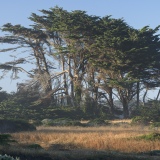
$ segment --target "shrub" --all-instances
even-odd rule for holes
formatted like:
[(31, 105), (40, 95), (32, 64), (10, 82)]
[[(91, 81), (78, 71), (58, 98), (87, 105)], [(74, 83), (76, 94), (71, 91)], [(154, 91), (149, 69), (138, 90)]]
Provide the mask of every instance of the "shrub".
[(0, 102), (1, 102), (8, 99), (10, 97), (10, 93), (9, 95), (8, 93), (4, 91), (0, 91)]
[(67, 118), (60, 118), (53, 120), (53, 125), (58, 126), (81, 126), (82, 124), (78, 121)]
[(131, 124), (134, 125), (148, 125), (150, 121), (150, 119), (146, 117), (141, 116), (137, 116), (133, 118), (132, 119)]
[(40, 149), (44, 149), (38, 144), (30, 144), (25, 147), (28, 149), (33, 149), (37, 150)]
[(18, 158), (14, 158), (10, 156), (5, 154), (6, 155), (0, 155), (0, 160), (21, 160)]
[(149, 101), (149, 102), (144, 105), (145, 106), (140, 106), (134, 109), (131, 114), (132, 117), (137, 116), (143, 117), (145, 119), (149, 122), (152, 121), (152, 122), (156, 122), (160, 121), (160, 102), (158, 101)]
[(13, 142), (17, 142), (16, 141), (11, 139), (11, 135), (9, 134), (0, 134), (0, 145), (9, 145), (9, 143)]
[(48, 125), (52, 124), (52, 121), (54, 120), (50, 119), (44, 119), (40, 122), (44, 125)]
[(149, 126), (152, 128), (160, 127), (160, 122), (154, 122)]
[(160, 140), (160, 133), (159, 133), (153, 132), (155, 133), (151, 133), (146, 135), (147, 134), (140, 136), (136, 137), (137, 140), (152, 140), (150, 141)]
[(15, 132), (28, 131), (35, 131), (36, 129), (36, 127), (34, 125), (30, 124), (27, 122), (22, 120), (6, 119), (0, 119), (0, 133), (11, 133)]
[(40, 120), (29, 120), (29, 123), (35, 126), (39, 126), (43, 124), (42, 123)]
[(97, 118), (95, 119), (91, 120), (85, 125), (90, 126), (104, 126), (109, 125), (109, 124), (108, 120), (107, 122), (102, 119)]
[(67, 118), (60, 118), (56, 119), (53, 120), (51, 119), (46, 119), (42, 120), (43, 125), (52, 126), (82, 126), (82, 124), (78, 121)]

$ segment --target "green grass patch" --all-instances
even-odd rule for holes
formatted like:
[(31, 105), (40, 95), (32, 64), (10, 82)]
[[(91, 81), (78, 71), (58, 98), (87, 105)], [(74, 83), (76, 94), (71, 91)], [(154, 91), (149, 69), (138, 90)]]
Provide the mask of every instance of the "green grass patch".
[(153, 133), (147, 134), (140, 136), (136, 137), (137, 140), (150, 140), (151, 141), (160, 140), (160, 133), (155, 132)]

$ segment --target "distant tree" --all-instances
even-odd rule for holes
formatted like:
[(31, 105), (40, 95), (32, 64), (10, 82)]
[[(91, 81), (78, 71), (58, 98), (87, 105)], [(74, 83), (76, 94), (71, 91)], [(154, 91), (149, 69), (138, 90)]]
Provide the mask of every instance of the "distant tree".
[(2, 89), (2, 87), (0, 87), (0, 102), (2, 102), (4, 100), (8, 99), (10, 96), (10, 94), (5, 91), (1, 91)]

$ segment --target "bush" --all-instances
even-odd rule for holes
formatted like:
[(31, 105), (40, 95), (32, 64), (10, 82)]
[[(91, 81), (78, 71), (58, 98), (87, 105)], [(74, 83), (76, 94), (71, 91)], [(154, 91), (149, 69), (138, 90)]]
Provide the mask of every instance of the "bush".
[(132, 117), (138, 116), (143, 118), (141, 119), (145, 119), (149, 122), (156, 122), (160, 121), (160, 102), (158, 101), (149, 101), (148, 103), (143, 106), (140, 106), (134, 109), (131, 114), (131, 118)]
[(152, 140), (150, 141), (160, 140), (160, 133), (158, 133), (154, 132), (156, 133), (151, 133), (149, 134), (136, 137), (137, 140)]
[(54, 120), (50, 119), (43, 119), (41, 122), (42, 124), (47, 126), (53, 123), (51, 122)]
[(109, 125), (109, 124), (108, 120), (107, 122), (102, 119), (97, 118), (93, 120), (91, 120), (85, 125), (90, 126), (104, 126)]
[(21, 160), (19, 158), (15, 158), (15, 159), (14, 158), (10, 156), (5, 154), (6, 155), (0, 155), (0, 160), (17, 160)]
[(61, 118), (53, 120), (53, 125), (58, 126), (82, 126), (82, 124), (78, 121), (67, 118)]
[(150, 121), (150, 119), (146, 117), (139, 116), (135, 116), (137, 117), (132, 118), (131, 124), (134, 125), (148, 125)]
[(39, 126), (43, 124), (42, 123), (40, 120), (29, 120), (29, 123), (35, 126)]
[(36, 127), (34, 125), (30, 124), (27, 122), (22, 120), (6, 119), (0, 119), (0, 133), (11, 133), (15, 132), (28, 131), (35, 131), (36, 129)]
[(36, 149), (34, 150), (44, 149), (38, 144), (29, 144), (26, 146), (24, 146), (28, 149)]
[(154, 122), (149, 126), (152, 128), (160, 127), (160, 122)]
[(52, 126), (82, 126), (82, 124), (78, 121), (67, 118), (60, 118), (56, 119), (53, 120), (51, 119), (46, 119), (42, 120), (43, 125)]
[(0, 102), (1, 102), (8, 99), (10, 97), (10, 93), (9, 95), (8, 93), (4, 91), (0, 91)]
[(17, 142), (16, 141), (11, 139), (11, 135), (9, 134), (0, 134), (0, 145), (9, 145), (9, 143), (13, 142)]

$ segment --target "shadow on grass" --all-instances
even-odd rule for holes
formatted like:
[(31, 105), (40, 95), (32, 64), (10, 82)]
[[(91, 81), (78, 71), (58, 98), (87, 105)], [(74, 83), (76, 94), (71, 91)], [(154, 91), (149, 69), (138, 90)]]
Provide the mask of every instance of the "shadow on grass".
[[(30, 149), (24, 149), (12, 148), (11, 146), (9, 147), (1, 147), (0, 150), (0, 154), (4, 155), (5, 154), (9, 155), (15, 158), (19, 156), (20, 160), (55, 160), (150, 160), (154, 157), (150, 155), (139, 154), (135, 155), (135, 154), (122, 153), (109, 151), (99, 151), (84, 149), (67, 149), (69, 150), (63, 149), (57, 149), (57, 146), (51, 146), (53, 147), (52, 150), (48, 150), (42, 149), (38, 150)], [(62, 148), (65, 146), (60, 146), (60, 144), (58, 147)], [(55, 151), (54, 148), (54, 147), (56, 147)]]

